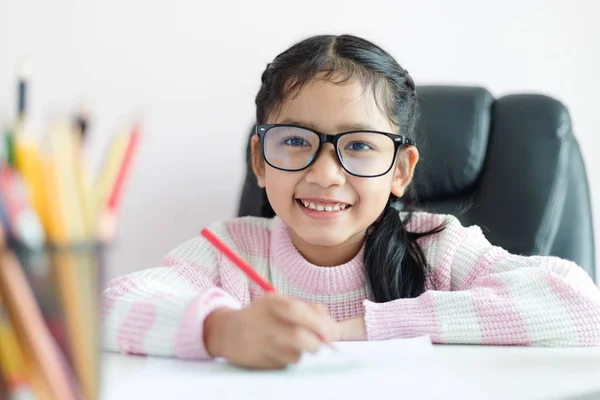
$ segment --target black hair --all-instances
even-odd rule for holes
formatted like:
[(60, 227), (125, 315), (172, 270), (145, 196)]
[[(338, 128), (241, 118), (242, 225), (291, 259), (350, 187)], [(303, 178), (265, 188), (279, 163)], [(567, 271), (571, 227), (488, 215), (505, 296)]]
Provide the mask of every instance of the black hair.
[[(418, 115), (418, 101), (415, 85), (408, 72), (401, 67), (390, 54), (367, 40), (351, 35), (320, 35), (303, 40), (277, 56), (267, 67), (262, 75), (262, 84), (256, 98), (256, 119), (259, 124), (267, 122), (267, 118), (278, 113), (285, 100), (295, 95), (308, 83), (317, 77), (338, 84), (344, 84), (356, 79), (372, 90), (378, 107), (398, 128), (401, 134), (414, 140), (415, 126)], [(406, 216), (401, 218), (397, 206), (401, 201), (391, 193), (388, 203), (381, 216), (367, 231), (365, 247), (365, 272), (373, 300), (377, 302), (385, 302), (401, 298), (417, 297), (424, 292), (430, 269), (418, 239), (444, 230), (443, 224), (427, 232), (416, 233), (407, 231), (407, 225), (413, 216), (415, 208), (403, 205)], [(263, 188), (261, 217), (271, 217), (275, 215)], [(410, 204), (416, 204), (416, 197), (411, 184), (406, 195), (411, 196)]]

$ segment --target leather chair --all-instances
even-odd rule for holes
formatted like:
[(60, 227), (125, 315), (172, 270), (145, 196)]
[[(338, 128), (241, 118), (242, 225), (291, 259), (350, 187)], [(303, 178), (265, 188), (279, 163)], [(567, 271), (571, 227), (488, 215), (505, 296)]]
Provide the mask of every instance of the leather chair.
[[(495, 99), (486, 89), (477, 87), (431, 86), (419, 86), (418, 90), (421, 108), (421, 113), (415, 137), (421, 157), (416, 169), (414, 183), (420, 208), (432, 212), (455, 214), (464, 225), (479, 225), (490, 242), (515, 254), (528, 255), (551, 255), (574, 261), (595, 278), (594, 240), (591, 209), (586, 170), (577, 141), (573, 135), (570, 117), (567, 108), (555, 99), (543, 95), (527, 94), (510, 95)], [(250, 164), (250, 148), (247, 144), (247, 172), (237, 215), (261, 216), (265, 195), (257, 185)]]

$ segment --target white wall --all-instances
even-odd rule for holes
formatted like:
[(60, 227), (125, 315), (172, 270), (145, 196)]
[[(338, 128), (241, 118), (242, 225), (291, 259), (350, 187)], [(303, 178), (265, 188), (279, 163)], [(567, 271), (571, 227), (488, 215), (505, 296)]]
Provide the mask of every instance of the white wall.
[[(316, 33), (351, 33), (365, 36), (389, 50), (420, 84), (431, 83), (483, 85), (496, 96), (517, 92), (540, 92), (557, 97), (569, 106), (588, 169), (594, 204), (600, 199), (600, 158), (596, 154), (600, 122), (599, 92), (600, 48), (599, 2), (593, 1), (535, 1), (507, 0), (494, 2), (474, 0), (364, 1), (250, 1), (228, 2), (120, 0), (86, 1), (62, 0), (49, 1), (0, 0), (0, 122), (15, 111), (14, 72), (20, 61), (26, 56), (33, 62), (32, 125), (39, 128), (50, 111), (69, 110), (78, 98), (90, 99), (95, 109), (95, 126), (91, 152), (97, 156), (119, 119), (135, 110), (147, 116), (146, 135), (124, 201), (118, 239), (112, 254), (109, 277), (159, 264), (163, 254), (213, 220), (232, 217), (236, 210), (243, 169), (243, 147), (254, 112), (253, 100), (260, 83), (260, 74), (269, 61), (295, 41)], [(600, 208), (595, 208), (595, 229), (600, 237)]]

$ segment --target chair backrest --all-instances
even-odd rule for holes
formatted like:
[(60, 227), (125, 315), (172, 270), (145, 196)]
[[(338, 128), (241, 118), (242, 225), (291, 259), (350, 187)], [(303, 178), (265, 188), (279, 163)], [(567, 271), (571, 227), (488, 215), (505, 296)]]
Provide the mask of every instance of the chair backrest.
[[(573, 135), (569, 113), (565, 106), (553, 98), (534, 94), (508, 95), (495, 100), (485, 88), (445, 86), (418, 86), (421, 112), (415, 137), (420, 154), (414, 180), (420, 208), (433, 212), (456, 214), (464, 225), (479, 225), (491, 243), (502, 247), (514, 254), (529, 255), (551, 255), (575, 261), (595, 280), (594, 240), (590, 199), (585, 167), (577, 141)], [(237, 215), (260, 215), (264, 194), (258, 187), (250, 166), (248, 145), (247, 150), (248, 168)]]

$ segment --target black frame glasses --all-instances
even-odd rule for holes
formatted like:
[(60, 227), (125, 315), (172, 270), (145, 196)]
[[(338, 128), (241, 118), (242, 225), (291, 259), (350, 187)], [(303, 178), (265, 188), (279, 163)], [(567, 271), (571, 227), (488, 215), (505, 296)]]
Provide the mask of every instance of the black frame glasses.
[[(370, 130), (356, 130), (343, 132), (331, 135), (322, 133), (310, 128), (298, 125), (290, 124), (256, 124), (255, 131), (260, 138), (263, 158), (267, 164), (276, 169), (284, 171), (294, 172), (301, 171), (311, 166), (318, 157), (324, 144), (331, 143), (335, 148), (338, 161), (346, 172), (353, 176), (368, 178), (378, 177), (387, 174), (393, 166), (397, 155), (398, 149), (402, 146), (416, 146), (415, 141), (401, 135), (385, 132)], [(375, 175), (362, 175), (354, 173), (348, 170), (344, 163), (337, 144), (341, 137), (356, 133), (373, 133), (387, 136), (394, 142), (394, 156), (389, 166), (385, 172)], [(287, 127), (298, 128), (310, 131), (317, 135), (319, 139), (319, 144), (312, 160), (304, 167), (297, 169), (290, 169), (279, 167), (274, 165), (267, 159), (265, 151), (265, 136), (269, 130), (276, 127)]]

